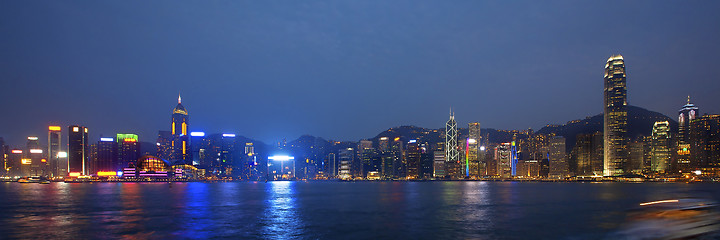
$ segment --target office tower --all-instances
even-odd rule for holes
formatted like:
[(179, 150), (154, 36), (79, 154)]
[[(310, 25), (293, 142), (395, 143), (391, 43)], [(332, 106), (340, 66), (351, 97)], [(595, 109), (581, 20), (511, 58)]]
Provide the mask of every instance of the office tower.
[[(226, 133), (222, 134), (222, 138), (220, 155), (220, 164), (222, 168), (222, 172), (227, 176), (233, 176), (233, 168), (238, 161), (237, 158), (240, 157), (236, 155), (235, 147), (236, 141), (236, 134)], [(293, 161), (293, 168), (295, 165), (294, 160), (296, 159), (292, 159), (288, 161)], [(294, 177), (296, 173), (294, 168), (292, 171)]]
[(115, 161), (116, 167), (119, 170), (129, 166), (130, 163), (135, 163), (139, 159), (141, 155), (141, 151), (140, 146), (138, 135), (134, 134), (121, 134), (116, 134), (117, 152), (117, 160)]
[(633, 173), (638, 174), (642, 173), (644, 168), (645, 150), (645, 142), (643, 137), (629, 143), (629, 157), (627, 166), (629, 171)]
[(720, 115), (705, 115), (690, 122), (690, 145), (691, 165), (693, 169), (704, 168), (716, 168), (720, 167)]
[(469, 131), (468, 138), (466, 141), (466, 176), (470, 176), (477, 177), (481, 175), (481, 170), (480, 158), (478, 152), (479, 148), (479, 144), (481, 141), (480, 122), (475, 122), (473, 123), (469, 123), (468, 126)]
[(334, 153), (329, 153), (326, 158), (325, 169), (326, 176), (329, 178), (336, 178), (338, 174), (337, 173), (338, 170), (336, 162), (336, 154)]
[(445, 151), (441, 150), (438, 150), (433, 152), (433, 157), (434, 155), (433, 162), (433, 177), (436, 178), (444, 178), (446, 177), (445, 164)]
[(422, 170), (421, 161), (421, 150), (419, 145), (416, 140), (410, 140), (407, 146), (407, 179), (421, 179), (421, 168)]
[(574, 174), (578, 176), (592, 176), (603, 175), (603, 170), (604, 166), (603, 162), (604, 144), (604, 140), (602, 132), (596, 132), (591, 134), (578, 134), (576, 137), (576, 142), (575, 146), (572, 150), (572, 155), (574, 163), (576, 167)]
[(372, 141), (366, 140), (361, 140), (358, 145), (358, 153), (359, 151), (358, 157), (361, 162), (362, 167), (361, 174), (362, 177), (367, 177), (369, 172), (379, 172), (379, 166), (375, 164), (375, 151)]
[(338, 174), (340, 179), (345, 179), (343, 180), (351, 179), (352, 177), (350, 171), (351, 171), (350, 166), (353, 159), (353, 153), (354, 149), (352, 148), (344, 148), (339, 151), (339, 159), (340, 165)]
[(628, 158), (627, 143), (627, 97), (626, 74), (624, 60), (621, 55), (613, 55), (608, 59), (605, 67), (604, 80), (604, 168), (603, 175), (607, 176), (624, 174), (624, 168)]
[(496, 172), (499, 177), (504, 178), (510, 178), (512, 175), (512, 170), (511, 143), (502, 143), (495, 148), (495, 160), (497, 168)]
[[(249, 180), (258, 180), (260, 176), (258, 169), (259, 164), (255, 150), (254, 143), (250, 142), (246, 142), (245, 144), (243, 157), (242, 158), (242, 179)], [(191, 141), (191, 145), (194, 147), (192, 144), (192, 138)]]
[(679, 123), (678, 131), (676, 153), (677, 151), (677, 169), (683, 172), (691, 171), (690, 160), (690, 153), (691, 149), (690, 142), (690, 134), (689, 127), (691, 122), (700, 116), (699, 108), (690, 102), (690, 98), (688, 95), (687, 103), (679, 111), (678, 123)]
[(50, 172), (49, 170), (49, 175), (53, 177), (62, 176), (67, 176), (67, 170), (66, 163), (65, 165), (63, 159), (59, 158), (60, 153), (62, 144), (61, 141), (62, 135), (60, 126), (48, 126), (48, 140), (47, 161), (49, 164)]
[(381, 152), (388, 152), (390, 148), (389, 147), (389, 138), (387, 137), (380, 137), (379, 140), (378, 146), (378, 150)]
[(554, 136), (549, 139), (549, 177), (554, 178), (563, 178), (569, 175), (568, 172), (568, 163), (566, 153), (566, 142), (564, 137), (560, 136)]
[(652, 147), (651, 151), (652, 157), (651, 163), (652, 171), (657, 172), (663, 173), (669, 170), (670, 164), (671, 153), (670, 151), (671, 147), (669, 123), (668, 121), (664, 121), (660, 122), (655, 122), (653, 126), (652, 133)]
[(22, 165), (26, 164), (30, 164), (28, 160), (27, 163), (23, 159), (23, 150), (19, 149), (12, 149), (8, 155), (7, 162), (7, 169), (9, 176), (15, 177), (18, 176), (22, 176), (22, 175), (21, 168), (22, 170)]
[(395, 169), (394, 165), (395, 161), (394, 155), (390, 152), (384, 152), (380, 154), (381, 162), (381, 172), (380, 174), (383, 179), (391, 179), (394, 177)]
[(536, 160), (519, 160), (518, 164), (518, 168), (515, 176), (532, 178), (539, 177), (540, 161)]
[(22, 171), (24, 176), (47, 176), (46, 172), (47, 168), (47, 161), (44, 157), (43, 153), (44, 153), (39, 143), (38, 137), (34, 136), (29, 136), (27, 140), (25, 152), (25, 163), (30, 163), (21, 165)]
[(679, 111), (678, 124), (679, 122), (678, 135), (677, 140), (679, 144), (685, 144), (689, 142), (690, 135), (689, 126), (691, 122), (700, 116), (699, 108), (690, 102), (690, 97), (688, 96), (686, 105), (683, 106)]
[(96, 173), (95, 168), (96, 168), (96, 164), (98, 160), (98, 144), (94, 143), (89, 145), (88, 146), (88, 151), (87, 164), (86, 171), (88, 175), (91, 175)]
[(82, 126), (75, 125), (69, 126), (68, 137), (68, 174), (73, 173), (85, 175), (90, 174), (87, 170), (89, 164), (88, 160), (89, 156), (88, 141), (88, 128)]
[(4, 176), (8, 176), (8, 164), (7, 166), (8, 150), (10, 148), (6, 146), (3, 138), (1, 136), (0, 139), (0, 167), (2, 167), (2, 169), (0, 169), (0, 175)]
[(173, 152), (173, 148), (174, 144), (172, 132), (170, 131), (165, 131), (161, 130), (158, 132), (157, 145), (157, 157), (162, 158), (160, 159), (168, 160), (172, 158)]
[(211, 158), (207, 156), (207, 152), (210, 147), (210, 140), (206, 136), (206, 132), (190, 132), (190, 142), (191, 150), (193, 165), (199, 165), (200, 168), (207, 169), (211, 164)]
[(434, 152), (432, 150), (430, 143), (426, 142), (420, 144), (421, 157), (420, 172), (420, 178), (423, 179), (429, 179), (433, 177)]
[(93, 166), (91, 174), (96, 174), (99, 172), (116, 172), (119, 170), (123, 170), (117, 162), (119, 160), (118, 155), (118, 143), (112, 138), (101, 138), (99, 142), (97, 142), (96, 149), (96, 153), (94, 159)]
[(445, 159), (446, 163), (445, 166), (447, 175), (451, 178), (459, 178), (462, 173), (459, 168), (460, 168), (460, 163), (458, 145), (458, 135), (457, 124), (454, 118), (454, 113), (450, 111), (450, 117), (446, 124), (445, 133)]
[(406, 175), (406, 164), (405, 153), (403, 145), (403, 141), (397, 136), (393, 141), (391, 147), (391, 153), (393, 160), (393, 169), (392, 176), (398, 178), (404, 178)]
[(178, 162), (182, 164), (192, 164), (192, 160), (190, 154), (190, 150), (188, 130), (188, 112), (181, 103), (181, 98), (182, 97), (178, 96), (178, 102), (177, 106), (173, 109), (172, 120), (171, 132), (172, 136), (171, 141), (171, 154), (169, 160), (174, 163), (174, 162)]

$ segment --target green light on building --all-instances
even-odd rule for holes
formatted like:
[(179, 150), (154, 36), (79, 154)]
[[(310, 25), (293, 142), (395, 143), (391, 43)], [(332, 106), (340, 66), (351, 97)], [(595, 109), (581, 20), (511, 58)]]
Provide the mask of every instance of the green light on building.
[(117, 135), (116, 133), (116, 140), (118, 143), (126, 141), (124, 140), (127, 139), (134, 139), (132, 140), (127, 140), (133, 142), (139, 142), (138, 135), (134, 134), (122, 134), (118, 133)]

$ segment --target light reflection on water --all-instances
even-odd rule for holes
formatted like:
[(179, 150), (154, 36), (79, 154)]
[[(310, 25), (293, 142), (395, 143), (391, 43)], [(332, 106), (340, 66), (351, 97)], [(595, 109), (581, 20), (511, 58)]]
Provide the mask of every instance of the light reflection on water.
[(265, 211), (261, 219), (263, 226), (262, 232), (265, 237), (271, 237), (275, 239), (286, 239), (297, 238), (302, 236), (303, 223), (298, 215), (297, 211), (295, 189), (296, 182), (286, 181), (274, 181), (267, 184), (266, 189), (268, 197), (266, 201)]
[(81, 238), (122, 239), (207, 238), (280, 239), (452, 238), (477, 239), (522, 238), (529, 237), (551, 239), (565, 238), (596, 239), (618, 227), (623, 220), (625, 211), (640, 202), (675, 197), (692, 197), (693, 192), (704, 192), (700, 197), (718, 199), (720, 188), (713, 184), (532, 183), (502, 182), (233, 182), (229, 183), (105, 183), (79, 184), (53, 183), (48, 185), (34, 184), (0, 183), (0, 239), (25, 239), (47, 238), (56, 239)]

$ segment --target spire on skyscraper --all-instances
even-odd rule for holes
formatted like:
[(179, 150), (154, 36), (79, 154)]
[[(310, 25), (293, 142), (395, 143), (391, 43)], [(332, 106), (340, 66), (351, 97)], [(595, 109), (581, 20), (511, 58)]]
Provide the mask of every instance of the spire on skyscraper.
[(178, 104), (181, 104), (181, 97), (179, 92), (178, 97)]

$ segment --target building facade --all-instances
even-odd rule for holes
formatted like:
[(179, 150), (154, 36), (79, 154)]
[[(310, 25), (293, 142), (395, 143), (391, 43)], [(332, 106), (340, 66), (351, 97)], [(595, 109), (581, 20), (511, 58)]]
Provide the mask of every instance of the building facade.
[(605, 67), (604, 80), (604, 164), (603, 175), (608, 176), (617, 175), (621, 175), (625, 173), (624, 169), (628, 158), (627, 139), (627, 97), (626, 74), (626, 68), (623, 57), (620, 54), (611, 56), (608, 60)]

